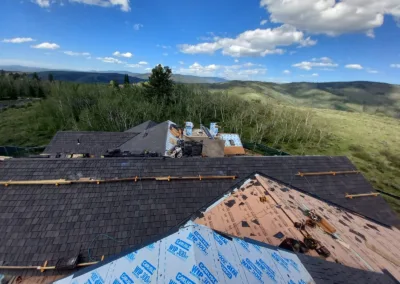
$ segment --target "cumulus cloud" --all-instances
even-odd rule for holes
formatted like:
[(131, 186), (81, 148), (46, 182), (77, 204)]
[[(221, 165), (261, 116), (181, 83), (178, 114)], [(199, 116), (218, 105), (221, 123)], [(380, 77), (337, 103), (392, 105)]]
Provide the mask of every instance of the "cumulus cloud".
[(292, 73), (291, 72), (290, 70), (284, 70), (283, 73), (284, 74), (288, 75)]
[(390, 64), (390, 67), (393, 68), (400, 68), (400, 64)]
[(64, 51), (64, 54), (71, 56), (85, 56), (89, 57), (90, 55), (90, 53), (86, 52), (78, 52), (68, 51)]
[(364, 68), (359, 64), (348, 64), (344, 66), (346, 67), (344, 68), (352, 69), (356, 69), (360, 70)]
[(201, 76), (217, 76), (226, 78), (231, 79), (251, 79), (255, 76), (258, 76), (266, 74), (267, 70), (266, 68), (248, 68), (257, 65), (253, 64), (246, 64), (238, 65), (240, 64), (232, 65), (218, 65), (214, 64), (206, 65), (202, 65), (197, 62), (194, 63), (187, 68), (181, 68), (177, 70), (178, 73), (194, 75)]
[(145, 61), (141, 61), (137, 64), (142, 65), (148, 65), (148, 62)]
[(52, 50), (60, 48), (60, 46), (58, 44), (45, 42), (40, 44), (32, 46), (31, 46), (32, 48), (41, 49), (52, 49)]
[(126, 62), (124, 62), (118, 59), (111, 57), (97, 57), (96, 59), (106, 63), (122, 64)]
[(264, 19), (265, 20), (261, 20), (260, 24), (261, 26), (266, 24), (267, 22), (268, 24), (268, 20)]
[(113, 53), (113, 56), (120, 57), (130, 58), (134, 55), (133, 54), (129, 52), (123, 53), (122, 53), (118, 51), (117, 51)]
[[(130, 0), (68, 0), (71, 2), (84, 4), (98, 6), (104, 7), (108, 7), (119, 6), (119, 8), (123, 11), (127, 12), (131, 10), (131, 9), (129, 4)], [(38, 5), (43, 8), (49, 8), (52, 3), (59, 2), (61, 6), (64, 6), (64, 3), (60, 0), (34, 0), (34, 2)]]
[(30, 38), (22, 38), (16, 37), (18, 38), (5, 39), (1, 42), (8, 43), (15, 43), (17, 44), (22, 43), (35, 41), (34, 39)]
[(276, 0), (260, 0), (260, 6), (265, 8), (270, 15), (271, 22), (278, 23), (290, 24), (298, 29), (317, 34), (325, 34), (333, 36), (345, 33), (358, 32), (364, 32), (370, 35), (373, 29), (382, 26), (384, 19), (384, 15), (391, 15), (396, 19), (400, 19), (400, 9), (398, 0), (343, 0), (339, 1), (333, 0), (292, 0), (288, 1)]
[(322, 57), (320, 58), (312, 58), (311, 61), (303, 61), (299, 63), (294, 64), (291, 66), (301, 69), (306, 70), (310, 70), (314, 68), (322, 69), (329, 68), (333, 68), (338, 66), (338, 64), (334, 63), (331, 58), (326, 57)]
[(193, 45), (187, 44), (183, 44), (178, 46), (181, 52), (191, 54), (212, 54), (218, 50), (222, 50), (222, 54), (234, 57), (250, 56), (257, 57), (261, 56), (263, 57), (270, 54), (283, 54), (284, 50), (278, 47), (287, 46), (295, 44), (301, 46), (308, 46), (316, 44), (316, 42), (310, 38), (305, 38), (303, 32), (296, 30), (293, 26), (287, 25), (283, 25), (276, 28), (250, 30), (246, 31), (234, 38), (223, 38), (215, 37), (213, 42), (207, 42)]
[(179, 64), (184, 65), (185, 64), (184, 61), (179, 61)]
[(135, 24), (134, 23), (133, 29), (134, 27), (134, 30), (138, 31), (139, 30), (144, 27), (143, 26), (143, 25), (139, 23)]

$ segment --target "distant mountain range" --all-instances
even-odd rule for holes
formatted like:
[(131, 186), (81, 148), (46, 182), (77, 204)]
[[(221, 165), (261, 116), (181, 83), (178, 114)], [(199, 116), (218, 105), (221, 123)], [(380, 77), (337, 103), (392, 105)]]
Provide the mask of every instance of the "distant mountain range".
[[(124, 75), (128, 73), (131, 83), (147, 81), (150, 74), (134, 73), (127, 71), (89, 71), (59, 70), (13, 65), (9, 65), (7, 66), (0, 66), (0, 70), (15, 72), (24, 72), (28, 73), (37, 72), (40, 78), (47, 79), (49, 72), (53, 74), (55, 80), (85, 83), (108, 83), (112, 80), (116, 80), (120, 83), (123, 83)], [(227, 82), (228, 80), (216, 77), (202, 77), (189, 75), (173, 74), (172, 79), (179, 83), (218, 83)]]

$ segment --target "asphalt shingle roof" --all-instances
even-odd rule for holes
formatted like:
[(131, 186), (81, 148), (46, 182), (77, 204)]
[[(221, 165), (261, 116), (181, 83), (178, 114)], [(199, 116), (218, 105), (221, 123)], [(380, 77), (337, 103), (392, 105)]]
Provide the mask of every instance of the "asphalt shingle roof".
[(136, 136), (120, 146), (121, 151), (127, 151), (135, 153), (141, 153), (144, 151), (148, 151), (158, 153), (164, 155), (166, 150), (167, 136), (169, 129), (169, 122), (165, 121), (157, 125), (142, 132)]
[[(16, 159), (0, 162), (0, 180), (78, 179), (83, 177), (98, 178), (119, 178), (136, 176), (147, 177), (159, 176), (236, 175), (238, 179), (166, 181), (122, 182), (94, 184), (47, 185), (12, 185), (0, 188), (0, 265), (39, 265), (47, 259), (52, 266), (60, 257), (71, 256), (79, 251), (83, 257), (83, 261), (88, 261), (88, 249), (91, 249), (91, 256), (98, 260), (102, 255), (109, 256), (154, 237), (167, 231), (191, 217), (193, 213), (215, 201), (236, 184), (255, 173), (263, 174), (315, 195), (328, 201), (388, 225), (397, 224), (399, 220), (381, 197), (367, 197), (350, 200), (345, 198), (345, 193), (362, 193), (374, 191), (371, 185), (359, 174), (353, 174), (330, 176), (300, 177), (294, 175), (299, 171), (305, 172), (353, 170), (355, 168), (346, 157), (302, 156), (279, 157), (192, 158), (178, 159), (152, 158), (58, 159)], [(107, 234), (120, 242), (105, 238), (98, 238), (100, 234)], [(4, 271), (11, 274), (16, 271)]]
[(71, 153), (80, 154), (88, 153), (96, 156), (100, 156), (108, 150), (118, 148), (122, 144), (135, 137), (138, 133), (130, 132), (99, 132), (77, 131), (58, 131), (44, 151), (45, 154), (55, 154), (60, 153), (73, 154)]
[(393, 284), (398, 282), (390, 276), (385, 274), (362, 270), (342, 265), (337, 263), (326, 261), (317, 257), (314, 257), (302, 254), (297, 254), (300, 260), (307, 270), (311, 275), (316, 283), (317, 284), (336, 284), (357, 283), (386, 284)]

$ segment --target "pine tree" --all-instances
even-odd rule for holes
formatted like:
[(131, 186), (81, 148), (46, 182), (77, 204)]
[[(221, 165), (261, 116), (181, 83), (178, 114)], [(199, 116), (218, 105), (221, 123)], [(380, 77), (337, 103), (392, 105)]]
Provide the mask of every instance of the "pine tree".
[(149, 77), (148, 84), (145, 85), (147, 89), (147, 93), (149, 97), (155, 97), (158, 99), (162, 99), (167, 104), (172, 101), (172, 96), (174, 83), (171, 77), (172, 75), (172, 70), (167, 66), (163, 67), (160, 63), (159, 65), (152, 69), (152, 73)]
[(37, 73), (35, 71), (32, 76), (33, 79), (39, 81), (40, 81), (40, 78), (39, 78)]
[(129, 76), (126, 74), (125, 73), (124, 80), (124, 85), (129, 85), (130, 83)]

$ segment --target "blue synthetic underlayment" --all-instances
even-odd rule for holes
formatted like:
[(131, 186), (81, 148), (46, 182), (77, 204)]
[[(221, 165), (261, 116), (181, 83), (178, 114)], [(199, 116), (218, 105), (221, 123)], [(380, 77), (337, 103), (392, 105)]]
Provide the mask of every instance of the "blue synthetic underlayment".
[(104, 264), (76, 277), (72, 275), (54, 283), (61, 284), (99, 284), (110, 283), (115, 284), (148, 283), (190, 284), (197, 283), (272, 283), (299, 284), (314, 283), (314, 281), (299, 259), (295, 254), (276, 248), (260, 245), (256, 242), (248, 241), (237, 238), (227, 238), (204, 226), (189, 222), (177, 232), (138, 250), (129, 253), (113, 261)]

